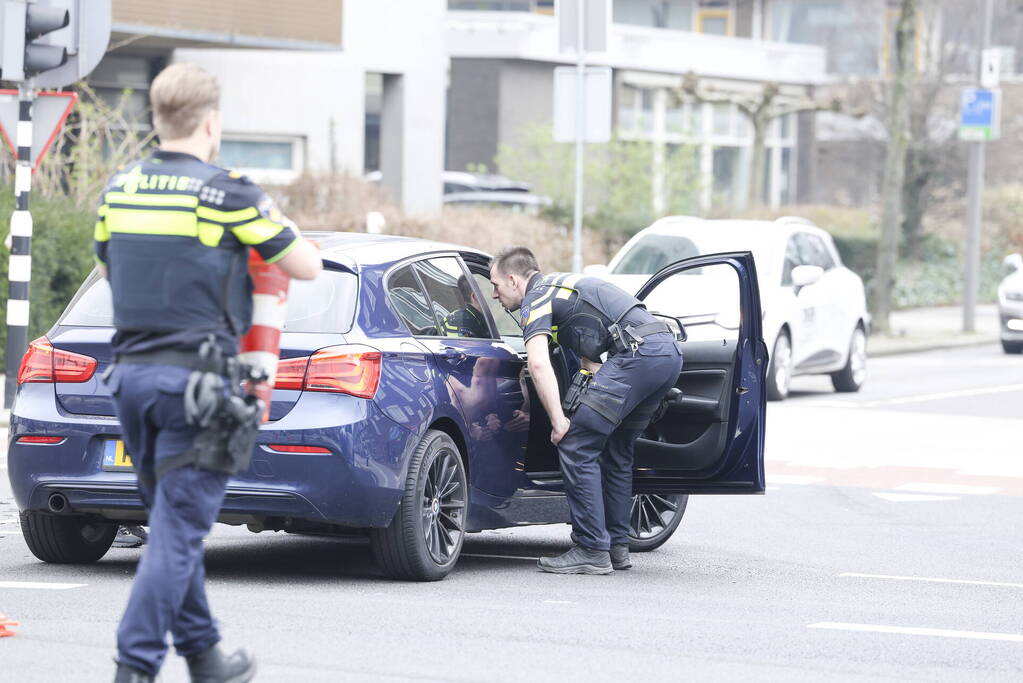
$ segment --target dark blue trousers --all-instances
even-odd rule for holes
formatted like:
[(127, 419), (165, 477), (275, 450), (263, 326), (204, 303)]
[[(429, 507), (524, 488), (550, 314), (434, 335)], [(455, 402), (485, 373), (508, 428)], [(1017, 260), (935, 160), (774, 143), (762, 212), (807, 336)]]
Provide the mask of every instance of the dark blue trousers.
[(658, 341), (659, 336), (650, 339), (635, 352), (620, 353), (608, 359), (591, 381), (587, 393), (615, 413), (617, 421), (613, 422), (588, 405), (582, 404), (570, 419), (572, 425), (559, 444), (561, 468), (574, 531), (580, 545), (591, 549), (608, 550), (611, 545), (627, 544), (632, 494), (632, 478), (634, 446), (665, 394), (677, 381), (682, 365), (682, 355), (674, 341)]
[(167, 652), (167, 632), (171, 633), (177, 654), (188, 658), (219, 643), (220, 636), (208, 605), (204, 587), (203, 542), (217, 516), (225, 494), (227, 475), (184, 467), (173, 470), (155, 482), (154, 465), (162, 459), (181, 454), (191, 446), (198, 430), (185, 422), (183, 395), (189, 372), (186, 368), (153, 364), (123, 365), (117, 366), (107, 382), (112, 392), (127, 451), (133, 459), (142, 499), (148, 510), (149, 540), (137, 569), (130, 597), (117, 634), (119, 661), (156, 676)]

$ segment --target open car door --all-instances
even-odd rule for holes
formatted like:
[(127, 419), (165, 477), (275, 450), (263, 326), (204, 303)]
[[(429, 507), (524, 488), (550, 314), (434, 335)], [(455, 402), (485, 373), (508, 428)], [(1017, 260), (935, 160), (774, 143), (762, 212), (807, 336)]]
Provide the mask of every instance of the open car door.
[(652, 313), (665, 314), (680, 320), (688, 337), (681, 344), (684, 364), (676, 386), (681, 392), (670, 401), (662, 417), (651, 424), (635, 446), (634, 493), (727, 494), (757, 494), (765, 491), (764, 462), (767, 350), (762, 337), (762, 313), (753, 256), (749, 251), (698, 256), (671, 264), (652, 276), (636, 294)]

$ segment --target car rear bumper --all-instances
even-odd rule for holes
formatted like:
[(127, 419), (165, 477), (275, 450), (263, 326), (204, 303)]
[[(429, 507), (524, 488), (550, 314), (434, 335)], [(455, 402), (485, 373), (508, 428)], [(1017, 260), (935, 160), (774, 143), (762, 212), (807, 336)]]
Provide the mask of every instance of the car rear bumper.
[[(362, 527), (379, 527), (389, 525), (402, 494), (406, 455), (412, 447), (413, 434), (382, 415), (371, 401), (326, 394), (302, 397), (309, 405), (261, 428), (251, 467), (230, 480), (219, 521), (230, 523), (259, 523), (270, 518)], [(114, 520), (137, 520), (145, 516), (133, 472), (109, 472), (102, 469), (102, 453), (106, 441), (121, 436), (117, 419), (65, 414), (53, 402), (52, 385), (22, 386), (11, 415), (8, 468), (15, 499), (20, 509), (45, 510), (53, 493), (66, 497), (66, 512), (95, 514)], [(271, 450), (267, 444), (297, 444), (326, 447), (331, 454), (282, 453)], [(65, 439), (57, 445), (18, 444), (19, 437), (27, 435), (55, 435)]]

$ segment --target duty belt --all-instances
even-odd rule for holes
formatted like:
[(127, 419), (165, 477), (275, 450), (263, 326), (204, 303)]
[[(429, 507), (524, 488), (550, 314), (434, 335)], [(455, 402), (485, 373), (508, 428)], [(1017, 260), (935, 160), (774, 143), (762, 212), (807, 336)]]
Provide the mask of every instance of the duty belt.
[[(200, 358), (197, 350), (162, 349), (153, 351), (127, 354), (115, 356), (114, 364), (160, 364), (181, 367), (191, 370), (199, 369), (204, 362)], [(227, 363), (220, 363), (220, 370), (213, 370), (219, 374), (226, 374), (227, 368)]]
[(621, 323), (615, 323), (608, 327), (608, 331), (614, 345), (613, 352), (618, 353), (629, 351), (636, 351), (645, 341), (647, 337), (662, 333), (672, 334), (671, 330), (666, 323), (655, 321), (635, 326)]

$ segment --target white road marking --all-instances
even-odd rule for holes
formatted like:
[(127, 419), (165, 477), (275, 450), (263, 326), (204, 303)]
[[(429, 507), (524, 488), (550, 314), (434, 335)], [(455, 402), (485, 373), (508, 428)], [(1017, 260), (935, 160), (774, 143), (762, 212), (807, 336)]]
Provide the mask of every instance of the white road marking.
[(538, 561), (539, 557), (516, 556), (504, 555), (478, 554), (461, 553), (460, 557), (482, 558), (491, 559), (514, 559), (521, 560)]
[(86, 586), (88, 584), (57, 583), (47, 582), (28, 582), (6, 581), (0, 581), (0, 588), (25, 589), (60, 590), (67, 590)]
[(952, 638), (1017, 642), (1023, 643), (1023, 634), (1017, 634), (939, 629), (850, 623), (830, 622), (821, 622), (807, 625), (807, 628), (865, 632), (928, 636)]
[(907, 493), (894, 493), (874, 492), (873, 495), (890, 502), (926, 502), (939, 501), (960, 500), (960, 497), (956, 496), (931, 495)]
[(941, 494), (987, 495), (999, 491), (1000, 487), (951, 484), (919, 483), (909, 483), (895, 488), (896, 491)]
[(839, 577), (858, 578), (867, 578), (887, 580), (908, 581), (970, 585), (989, 586), (1017, 588), (1023, 588), (1023, 583), (1014, 583), (972, 580), (948, 579), (944, 578), (922, 577), (890, 575), (880, 575), (846, 572), (839, 574)]
[(1023, 391), (1023, 384), (1013, 384), (990, 387), (967, 389), (926, 394), (911, 395), (870, 401), (847, 401), (823, 399), (801, 402), (800, 406), (806, 406), (836, 408), (874, 408), (968, 397), (992, 394)]
[(775, 475), (767, 474), (767, 480), (774, 484), (809, 485), (823, 480), (823, 477), (813, 476), (791, 475), (783, 475), (781, 474)]
[(0, 529), (0, 535), (23, 535), (23, 532), (19, 530), (10, 530)]

